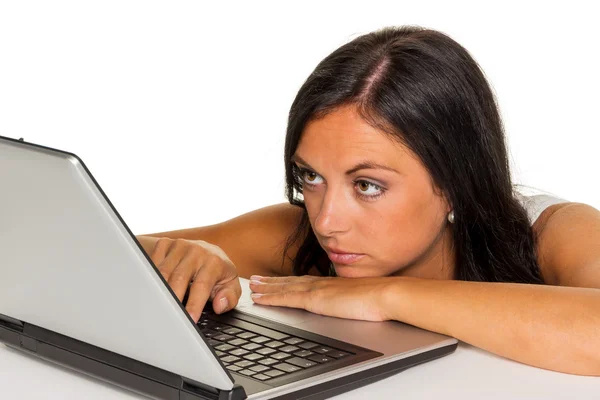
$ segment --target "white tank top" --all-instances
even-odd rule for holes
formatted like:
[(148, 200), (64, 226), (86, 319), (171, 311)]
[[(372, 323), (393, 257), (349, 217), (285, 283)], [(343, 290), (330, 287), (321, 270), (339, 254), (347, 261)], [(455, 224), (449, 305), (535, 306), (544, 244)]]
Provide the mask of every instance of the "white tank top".
[(544, 210), (549, 207), (555, 204), (564, 203), (569, 201), (550, 194), (543, 194), (525, 195), (517, 191), (515, 195), (527, 212), (529, 219), (531, 224), (533, 224)]

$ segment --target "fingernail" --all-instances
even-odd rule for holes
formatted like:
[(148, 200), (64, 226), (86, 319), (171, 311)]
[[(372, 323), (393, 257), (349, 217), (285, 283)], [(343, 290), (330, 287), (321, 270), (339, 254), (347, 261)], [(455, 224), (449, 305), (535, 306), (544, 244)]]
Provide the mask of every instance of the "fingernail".
[(227, 298), (224, 297), (219, 300), (220, 306), (220, 311), (223, 312), (228, 308), (228, 302)]
[(252, 280), (251, 279), (250, 284), (254, 284), (258, 285), (263, 284), (263, 282), (256, 280)]
[(252, 275), (250, 278), (251, 281), (260, 281), (262, 278), (262, 276), (256, 275)]
[(252, 293), (251, 296), (253, 298), (258, 298), (262, 296), (264, 294), (256, 293)]

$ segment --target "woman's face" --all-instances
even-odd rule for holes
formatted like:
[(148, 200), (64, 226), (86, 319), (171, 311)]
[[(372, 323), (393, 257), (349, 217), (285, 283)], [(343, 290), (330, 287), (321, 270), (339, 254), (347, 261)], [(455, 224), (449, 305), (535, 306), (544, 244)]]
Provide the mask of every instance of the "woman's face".
[(427, 170), (409, 149), (391, 140), (386, 134), (370, 125), (360, 117), (353, 106), (344, 106), (317, 120), (311, 121), (305, 128), (293, 159), (301, 171), (304, 199), (311, 225), (320, 245), (324, 248), (333, 264), (339, 277), (364, 277), (400, 275), (442, 279), (451, 277), (453, 266), (450, 231), (447, 225), (447, 214), (451, 209), (442, 195), (436, 191)]

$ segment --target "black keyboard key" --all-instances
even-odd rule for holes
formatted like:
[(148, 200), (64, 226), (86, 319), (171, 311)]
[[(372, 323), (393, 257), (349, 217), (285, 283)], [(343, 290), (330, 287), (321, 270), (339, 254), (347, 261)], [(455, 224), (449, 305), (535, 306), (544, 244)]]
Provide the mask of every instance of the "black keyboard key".
[(235, 346), (240, 346), (248, 343), (249, 342), (245, 340), (240, 338), (235, 338), (235, 339), (227, 341), (227, 343), (228, 343)]
[(308, 357), (309, 360), (319, 363), (323, 363), (328, 362), (335, 359), (326, 355), (316, 354), (316, 355)]
[(236, 337), (225, 334), (221, 333), (221, 334), (216, 335), (211, 338), (220, 341), (227, 341), (235, 338)]
[(214, 347), (215, 349), (220, 351), (227, 352), (230, 350), (236, 349), (235, 348), (235, 347), (228, 344), (222, 344)]
[(295, 357), (287, 359), (286, 358), (285, 362), (301, 368), (308, 368), (318, 364), (317, 363), (304, 359), (298, 357)]
[(286, 342), (284, 343), (291, 345), (296, 345), (305, 341), (299, 338), (292, 337), (283, 341)]
[(312, 349), (310, 350), (316, 353), (323, 354), (325, 354), (333, 350), (333, 349), (323, 346), (319, 346)]
[(266, 380), (271, 379), (269, 376), (259, 373), (251, 377), (255, 378), (253, 379), (257, 379), (262, 381)]
[(280, 352), (275, 354), (270, 355), (270, 357), (275, 359), (278, 360), (282, 360), (291, 357), (291, 355), (286, 353)]
[(216, 350), (215, 352), (218, 357), (221, 357), (226, 355), (227, 354), (221, 351)]
[(264, 347), (259, 344), (255, 343), (250, 343), (243, 346), (241, 347), (244, 349), (252, 351)]
[(252, 342), (261, 344), (273, 340), (269, 338), (264, 336), (258, 336), (251, 339), (250, 339)]
[(278, 341), (270, 341), (272, 342), (265, 343), (265, 346), (272, 348), (278, 348), (285, 345), (285, 343)]
[(316, 354), (312, 352), (307, 350), (301, 350), (301, 351), (293, 353), (293, 355), (299, 357), (306, 358), (310, 356)]
[(214, 347), (222, 343), (218, 341), (213, 339), (208, 339), (208, 344), (212, 347)]
[(248, 369), (244, 369), (237, 372), (239, 373), (247, 376), (251, 376), (257, 374), (257, 373)]
[(251, 353), (244, 356), (243, 357), (244, 359), (252, 361), (255, 361), (259, 359), (263, 358), (265, 357), (259, 354), (253, 353)]
[(236, 365), (243, 368), (249, 367), (254, 365), (256, 363), (247, 360), (243, 360), (243, 361), (236, 362), (235, 365)]
[(286, 363), (280, 363), (282, 364), (278, 364), (274, 365), (274, 368), (276, 368), (280, 370), (288, 373), (295, 372), (301, 370), (301, 368), (296, 366), (291, 365)]
[(299, 344), (299, 348), (300, 347), (306, 350), (310, 350), (311, 349), (319, 346), (318, 344), (311, 342), (305, 342), (301, 344)]
[(332, 351), (327, 353), (328, 356), (331, 357), (338, 359), (349, 355), (349, 353), (344, 352), (336, 350), (334, 350)]
[(295, 346), (288, 345), (280, 348), (278, 350), (282, 352), (291, 353), (296, 351), (300, 349), (299, 348)]
[(256, 351), (256, 353), (263, 355), (265, 355), (265, 356), (276, 352), (277, 350), (266, 347)]
[(231, 355), (221, 358), (221, 361), (229, 363), (233, 363), (233, 362), (241, 360), (239, 359), (241, 358)]
[(203, 335), (207, 338), (211, 338), (216, 335), (219, 335), (219, 332), (218, 332), (208, 329), (201, 331)]
[(228, 328), (230, 328), (230, 326), (217, 323), (213, 323), (215, 324), (209, 324), (210, 328), (216, 331), (220, 331), (224, 330)]
[(260, 364), (268, 366), (278, 363), (279, 361), (275, 359), (271, 358), (266, 358), (259, 361), (257, 362)]
[(270, 368), (263, 365), (256, 365), (250, 368), (252, 371), (259, 372), (263, 372), (269, 370), (270, 370)]
[(267, 371), (263, 374), (265, 374), (272, 378), (279, 376), (284, 375), (284, 372), (283, 372), (279, 370), (269, 370), (271, 371)]
[(254, 337), (257, 336), (257, 335), (251, 332), (244, 332), (236, 335), (237, 337), (242, 339), (246, 339), (246, 340)]
[(235, 365), (228, 365), (226, 368), (231, 371), (236, 372), (242, 369), (243, 368)]
[(229, 354), (236, 356), (242, 356), (249, 353), (249, 351), (248, 350), (240, 349), (236, 349), (229, 352)]
[(224, 333), (231, 335), (236, 335), (243, 332), (244, 331), (238, 328), (233, 327), (228, 329), (223, 330)]

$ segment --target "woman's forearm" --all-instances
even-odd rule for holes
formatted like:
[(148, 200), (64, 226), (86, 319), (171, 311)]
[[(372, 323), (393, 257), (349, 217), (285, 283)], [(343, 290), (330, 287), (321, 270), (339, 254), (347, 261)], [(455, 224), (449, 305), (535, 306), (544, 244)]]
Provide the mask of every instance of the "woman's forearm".
[(527, 364), (551, 370), (575, 374), (600, 376), (600, 289), (517, 284), (400, 278), (394, 278), (385, 297), (385, 312), (391, 318), (433, 331), (440, 332), (499, 355)]

